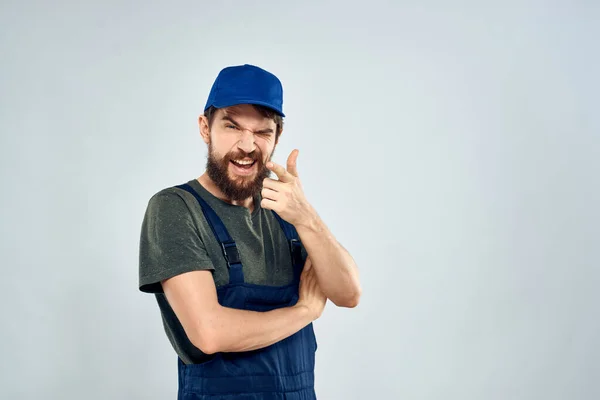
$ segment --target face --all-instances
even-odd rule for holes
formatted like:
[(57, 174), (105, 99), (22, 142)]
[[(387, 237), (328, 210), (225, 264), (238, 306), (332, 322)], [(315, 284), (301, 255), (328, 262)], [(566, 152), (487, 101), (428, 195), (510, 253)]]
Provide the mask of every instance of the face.
[(266, 168), (266, 164), (272, 157), (277, 143), (276, 138), (276, 126), (273, 120), (265, 118), (250, 105), (242, 105), (218, 110), (209, 129), (207, 119), (202, 116), (200, 121), (201, 135), (209, 147), (206, 169), (207, 174), (229, 200), (239, 201), (254, 197), (261, 191), (263, 180), (270, 176), (270, 171)]

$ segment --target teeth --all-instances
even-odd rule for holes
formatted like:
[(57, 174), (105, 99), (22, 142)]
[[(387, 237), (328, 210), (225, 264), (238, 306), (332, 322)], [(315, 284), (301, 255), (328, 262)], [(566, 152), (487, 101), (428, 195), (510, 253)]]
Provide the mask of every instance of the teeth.
[(255, 161), (251, 160), (235, 160), (236, 163), (243, 165), (249, 165), (253, 163)]

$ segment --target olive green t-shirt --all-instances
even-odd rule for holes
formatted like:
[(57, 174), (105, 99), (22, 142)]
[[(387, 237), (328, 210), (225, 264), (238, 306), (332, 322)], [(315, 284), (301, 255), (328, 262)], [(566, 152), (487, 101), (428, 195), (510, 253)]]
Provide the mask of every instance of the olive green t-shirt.
[[(161, 286), (162, 280), (187, 272), (199, 270), (211, 270), (217, 288), (229, 282), (228, 267), (221, 247), (206, 220), (199, 203), (191, 193), (175, 187), (160, 190), (150, 198), (142, 223), (139, 254), (139, 290), (155, 295), (161, 314), (164, 328), (168, 338), (177, 354), (186, 364), (203, 362), (208, 358), (189, 341), (181, 324), (167, 301)], [(289, 245), (282, 229), (272, 212), (260, 206), (260, 195), (254, 198), (254, 209), (251, 213), (247, 208), (230, 204), (219, 199), (206, 190), (197, 180), (187, 182), (209, 205), (221, 219), (237, 246), (243, 267), (244, 279), (249, 283), (272, 286), (288, 285), (293, 279), (293, 270)], [(302, 257), (306, 260), (306, 250), (302, 246)]]

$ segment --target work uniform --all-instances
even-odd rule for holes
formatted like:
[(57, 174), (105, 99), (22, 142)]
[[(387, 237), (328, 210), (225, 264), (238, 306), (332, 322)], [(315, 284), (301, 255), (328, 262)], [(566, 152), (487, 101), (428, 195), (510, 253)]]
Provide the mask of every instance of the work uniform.
[[(228, 280), (217, 285), (218, 302), (225, 307), (258, 311), (265, 311), (294, 305), (298, 299), (299, 278), (306, 258), (306, 253), (293, 226), (282, 219), (275, 212), (260, 208), (260, 197), (255, 198), (255, 209), (251, 214), (241, 207), (229, 205), (213, 196), (194, 179), (186, 184), (163, 191), (153, 198), (157, 206), (151, 201), (144, 220), (140, 253), (140, 290), (155, 293), (162, 313), (166, 332), (178, 354), (179, 400), (206, 399), (315, 399), (314, 384), (315, 353), (317, 346), (312, 323), (289, 337), (266, 348), (244, 352), (219, 353), (207, 356), (190, 343), (168, 303), (156, 284), (158, 277), (176, 274), (173, 270), (156, 268), (160, 259), (183, 259), (188, 267), (194, 252), (204, 253), (204, 263), (196, 269), (210, 269), (205, 257), (220, 257), (218, 265), (225, 265)], [(287, 279), (276, 278), (277, 285), (264, 274), (262, 280), (255, 277), (249, 281), (245, 275), (253, 275), (252, 261), (251, 252), (245, 255), (246, 243), (238, 240), (235, 229), (235, 214), (224, 212), (222, 219), (214, 210), (239, 212), (237, 220), (243, 217), (251, 222), (248, 226), (263, 242), (263, 250), (253, 254), (269, 262), (255, 262), (264, 271), (276, 271)], [(182, 200), (188, 212), (166, 217), (156, 210), (177, 208), (163, 206), (155, 197), (168, 197), (171, 204), (182, 203), (174, 199), (174, 194)], [(167, 230), (188, 230), (187, 234), (195, 235), (193, 240), (186, 239), (181, 243), (168, 237)], [(268, 265), (278, 258), (280, 266)], [(163, 256), (170, 251), (178, 256)], [(186, 251), (192, 254), (182, 256)], [(286, 257), (285, 263), (280, 257)]]

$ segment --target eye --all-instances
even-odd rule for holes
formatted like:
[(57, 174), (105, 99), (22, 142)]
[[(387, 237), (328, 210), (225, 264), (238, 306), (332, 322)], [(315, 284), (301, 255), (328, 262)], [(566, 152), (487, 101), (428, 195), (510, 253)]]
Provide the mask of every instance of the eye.
[(231, 129), (236, 130), (239, 128), (236, 126), (231, 124), (227, 124), (226, 127), (226, 129)]

